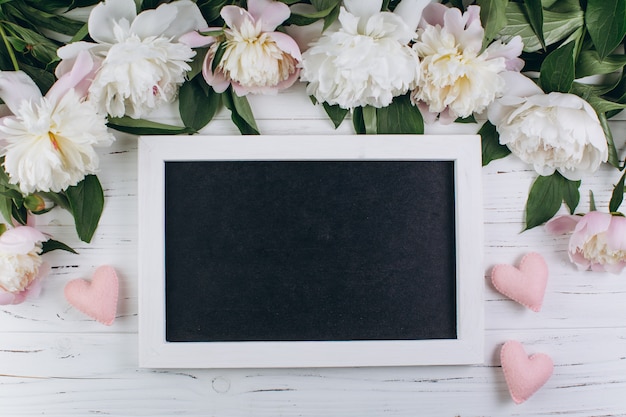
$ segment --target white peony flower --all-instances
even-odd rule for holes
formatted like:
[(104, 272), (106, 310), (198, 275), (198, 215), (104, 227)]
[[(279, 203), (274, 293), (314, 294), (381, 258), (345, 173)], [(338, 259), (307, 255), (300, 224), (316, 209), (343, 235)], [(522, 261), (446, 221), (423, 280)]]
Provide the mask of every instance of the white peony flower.
[(23, 72), (0, 72), (0, 96), (8, 106), (11, 114), (0, 119), (0, 137), (3, 146), (0, 155), (5, 156), (4, 169), (9, 176), (10, 183), (18, 184), (22, 193), (27, 194), (37, 191), (58, 192), (78, 183), (88, 174), (96, 173), (98, 166), (98, 157), (93, 147), (109, 146), (115, 138), (107, 130), (105, 117), (97, 112), (92, 103), (83, 100), (79, 93), (84, 76), (89, 74), (92, 66), (90, 58), (83, 54), (73, 71), (56, 82), (45, 97), (42, 97), (35, 83)]
[[(21, 226), (5, 231), (0, 237), (0, 290), (9, 293), (13, 293), (9, 299), (10, 303), (15, 303), (14, 295), (26, 295), (17, 293), (26, 292), (36, 279), (40, 278), (40, 269), (43, 263), (40, 254), (42, 250), (42, 242), (49, 239), (34, 228), (27, 226)], [(6, 304), (5, 299), (7, 295), (3, 294), (0, 297), (0, 304)]]
[(196, 53), (186, 44), (178, 41), (179, 37), (188, 32), (207, 26), (196, 4), (188, 0), (180, 0), (160, 5), (157, 9), (147, 10), (137, 15), (134, 0), (107, 0), (95, 7), (90, 14), (88, 25), (90, 35), (97, 43), (80, 42), (62, 47), (57, 52), (62, 61), (57, 68), (57, 76), (61, 76), (72, 67), (78, 52), (88, 50), (99, 64), (99, 68), (89, 89), (89, 101), (94, 102), (99, 111), (115, 117), (120, 117), (126, 114), (134, 118), (140, 118), (163, 103), (172, 102), (176, 97), (179, 87), (185, 80), (186, 72), (190, 70), (188, 63)]
[(507, 46), (497, 41), (481, 52), (484, 33), (479, 17), (480, 7), (471, 5), (463, 15), (460, 10), (435, 3), (428, 5), (424, 11), (419, 37), (413, 47), (421, 60), (421, 76), (417, 88), (412, 91), (411, 98), (413, 103), (420, 106), (429, 121), (434, 121), (438, 113), (443, 123), (450, 123), (458, 117), (467, 117), (473, 114), (482, 112), (504, 89), (504, 82), (499, 74), (507, 70), (520, 70), (524, 64), (518, 57), (521, 53), (523, 45), (519, 37), (514, 38)]
[(559, 172), (566, 178), (572, 180), (579, 180), (586, 174), (595, 172), (602, 162), (606, 162), (608, 157), (608, 148), (605, 136), (596, 113), (588, 103), (576, 95), (553, 92), (547, 95), (529, 79), (518, 73), (511, 72), (504, 75), (508, 91), (491, 105), (488, 111), (489, 120), (496, 126), (500, 136), (500, 143), (509, 147), (511, 151), (523, 161), (534, 166), (538, 174), (546, 176), (553, 174), (555, 170)]
[(340, 27), (335, 30), (329, 29), (317, 40), (310, 44), (310, 48), (303, 54), (301, 80), (309, 83), (306, 91), (318, 101), (348, 109), (368, 105), (380, 108), (389, 105), (394, 97), (405, 93), (416, 86), (419, 75), (419, 63), (416, 53), (407, 45), (416, 35), (414, 28), (409, 27), (399, 15), (387, 12), (380, 12), (382, 0), (367, 0), (345, 2), (346, 6), (341, 8), (339, 18)]
[[(291, 86), (298, 79), (301, 56), (297, 43), (288, 35), (274, 30), (291, 15), (287, 4), (272, 0), (247, 0), (248, 10), (232, 5), (224, 6), (221, 10), (221, 15), (225, 22), (224, 36), (219, 39), (223, 44), (212, 36), (203, 36), (197, 33), (186, 34), (182, 39), (195, 47), (211, 45), (203, 63), (203, 76), (208, 84), (218, 93), (224, 92), (230, 85), (239, 97), (249, 94), (274, 94)], [(224, 45), (224, 52), (218, 64), (214, 66), (214, 60), (219, 45)]]

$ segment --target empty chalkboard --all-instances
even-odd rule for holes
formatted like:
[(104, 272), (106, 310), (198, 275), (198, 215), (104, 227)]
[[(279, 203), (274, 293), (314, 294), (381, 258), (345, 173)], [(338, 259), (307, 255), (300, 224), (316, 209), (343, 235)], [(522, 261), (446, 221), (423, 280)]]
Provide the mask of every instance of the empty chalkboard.
[(165, 163), (165, 287), (166, 341), (172, 342), (401, 340), (455, 339), (457, 334), (454, 161), (171, 161)]
[(139, 138), (139, 366), (161, 368), (227, 368), (386, 366), (470, 364), (482, 362), (484, 347), (481, 169), (480, 136), (345, 135), (288, 135), (280, 136), (155, 136)]

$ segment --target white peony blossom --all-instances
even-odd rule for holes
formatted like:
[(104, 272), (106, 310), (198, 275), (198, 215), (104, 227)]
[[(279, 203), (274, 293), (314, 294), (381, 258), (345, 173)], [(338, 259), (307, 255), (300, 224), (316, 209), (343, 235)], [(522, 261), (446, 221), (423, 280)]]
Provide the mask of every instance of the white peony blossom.
[[(272, 0), (247, 0), (248, 10), (236, 6), (228, 5), (223, 7), (220, 14), (226, 25), (222, 35), (217, 38), (193, 32), (183, 36), (182, 40), (195, 47), (210, 46), (204, 61), (202, 73), (206, 81), (218, 93), (224, 92), (230, 85), (238, 97), (249, 94), (274, 94), (291, 86), (297, 79), (300, 71), (298, 65), (302, 57), (298, 45), (290, 36), (275, 29), (290, 16), (290, 10), (286, 4)], [(224, 47), (219, 63), (213, 63), (219, 46)], [(222, 28), (207, 28), (207, 31), (218, 31)]]
[(606, 162), (608, 157), (608, 148), (605, 136), (596, 113), (588, 103), (576, 95), (559, 93), (544, 94), (532, 81), (520, 74), (511, 72), (504, 76), (509, 90), (489, 107), (488, 118), (496, 127), (500, 136), (500, 143), (509, 147), (511, 151), (523, 161), (533, 166), (537, 173), (545, 176), (553, 174), (555, 170), (559, 172), (566, 178), (572, 180), (579, 180), (586, 174), (595, 172), (602, 162)]
[(171, 102), (176, 98), (179, 86), (185, 81), (186, 72), (190, 70), (188, 63), (196, 53), (186, 44), (178, 41), (179, 37), (188, 32), (207, 26), (197, 6), (189, 0), (180, 0), (164, 4), (153, 10), (147, 10), (137, 15), (134, 0), (108, 0), (94, 7), (89, 18), (89, 33), (96, 43), (79, 42), (62, 47), (57, 52), (62, 61), (57, 69), (57, 77), (71, 68), (78, 52), (88, 50), (100, 65), (89, 89), (89, 101), (94, 102), (99, 111), (118, 117), (125, 115), (135, 118), (140, 118), (163, 103)]
[(504, 81), (498, 74), (511, 69), (520, 70), (524, 63), (516, 57), (522, 52), (521, 38), (517, 37), (506, 46), (499, 42), (495, 42), (482, 52), (482, 46), (484, 31), (481, 25), (479, 16), (480, 7), (471, 5), (463, 15), (459, 9), (446, 7), (440, 4), (431, 4), (425, 8), (419, 37), (413, 47), (421, 60), (421, 76), (417, 88), (412, 91), (411, 98), (414, 104), (419, 105), (423, 111), (431, 113), (431, 122), (439, 113), (441, 122), (448, 123), (453, 121), (458, 117), (467, 117), (473, 114), (482, 112), (504, 89)]
[(94, 174), (98, 167), (98, 157), (93, 147), (109, 146), (115, 138), (108, 132), (104, 115), (98, 113), (92, 103), (84, 100), (84, 95), (88, 86), (84, 82), (92, 73), (93, 63), (88, 54), (82, 53), (78, 58), (73, 70), (57, 81), (43, 98), (35, 83), (23, 72), (0, 72), (0, 97), (7, 104), (8, 115), (0, 119), (0, 138), (2, 147), (0, 155), (4, 156), (4, 169), (8, 175), (10, 183), (18, 184), (22, 193), (27, 194), (37, 191), (52, 192), (60, 192), (79, 182), (88, 174)]
[[(9, 293), (20, 293), (26, 291), (37, 278), (39, 278), (40, 269), (43, 263), (40, 254), (42, 250), (42, 242), (49, 240), (42, 233), (31, 227), (27, 226), (21, 226), (5, 231), (0, 237), (0, 290)], [(1, 299), (5, 297), (3, 294), (0, 298), (0, 304), (4, 304)], [(10, 302), (15, 304), (15, 300), (11, 297)]]
[(341, 8), (339, 18), (340, 27), (334, 30), (329, 29), (317, 40), (310, 44), (310, 48), (303, 54), (301, 80), (309, 83), (306, 91), (318, 101), (350, 109), (361, 106), (385, 107), (392, 102), (393, 97), (404, 94), (415, 86), (419, 77), (419, 63), (416, 53), (407, 45), (416, 35), (414, 28), (409, 27), (401, 17), (394, 13), (380, 12), (382, 1), (372, 1), (346, 2), (346, 7)]
[(59, 192), (79, 182), (88, 174), (96, 173), (98, 166), (98, 157), (93, 146), (109, 146), (113, 139), (107, 130), (105, 117), (97, 113), (95, 107), (89, 102), (83, 102), (73, 90), (65, 94), (57, 104), (44, 97), (38, 102), (24, 102), (13, 117), (6, 118), (0, 126), (0, 135), (7, 143), (2, 153), (5, 157), (4, 167), (10, 178), (10, 183), (19, 184), (22, 193), (27, 194), (37, 191), (46, 191)]

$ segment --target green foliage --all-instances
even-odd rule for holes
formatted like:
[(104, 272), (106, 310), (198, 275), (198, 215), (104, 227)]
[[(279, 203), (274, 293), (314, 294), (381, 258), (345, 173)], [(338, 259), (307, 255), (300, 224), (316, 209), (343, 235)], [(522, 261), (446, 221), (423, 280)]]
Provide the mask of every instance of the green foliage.
[(339, 105), (329, 105), (327, 102), (322, 103), (324, 109), (326, 113), (334, 124), (335, 128), (338, 128), (341, 123), (342, 123), (346, 116), (349, 112), (349, 110), (341, 108)]
[(511, 153), (510, 149), (506, 146), (499, 143), (499, 135), (494, 125), (488, 121), (486, 121), (477, 133), (481, 136), (482, 154), (482, 165), (484, 166), (488, 165), (491, 161), (503, 158), (507, 156)]
[(198, 131), (211, 121), (220, 106), (221, 100), (221, 95), (215, 92), (211, 87), (207, 85), (200, 74), (193, 79), (183, 84), (180, 89), (179, 94), (179, 110), (181, 118), (185, 126), (194, 131)]
[(526, 230), (530, 229), (542, 224), (553, 217), (557, 213), (563, 202), (565, 202), (569, 209), (571, 214), (573, 214), (579, 202), (580, 198), (579, 189), (581, 181), (569, 181), (556, 171), (552, 176), (541, 176), (537, 177), (532, 186), (529, 194), (526, 206)]
[(231, 112), (231, 119), (243, 135), (256, 135), (260, 134), (246, 96), (239, 97), (236, 93), (233, 92), (230, 86), (227, 91), (222, 94), (222, 98), (225, 105)]
[(119, 131), (136, 135), (170, 135), (195, 133), (196, 131), (187, 127), (182, 127), (165, 124), (142, 119), (134, 119), (127, 116), (119, 118), (113, 117), (109, 117), (108, 126)]
[(609, 206), (609, 210), (613, 213), (618, 212), (619, 208), (623, 201), (626, 176), (626, 171), (621, 177), (617, 184), (614, 187), (610, 201)]
[(523, 4), (524, 4), (525, 10), (527, 14), (529, 23), (535, 35), (539, 41), (541, 45), (544, 50), (546, 49), (545, 41), (543, 31), (543, 11), (542, 4), (541, 0), (525, 0)]
[(480, 7), (480, 18), (485, 30), (485, 42), (489, 42), (496, 38), (501, 29), (507, 26), (507, 17), (506, 12), (508, 0), (478, 0), (477, 3)]
[(74, 249), (63, 243), (56, 240), (50, 239), (42, 243), (42, 254), (44, 254), (56, 250), (61, 250), (69, 252), (75, 254), (79, 254)]
[[(543, 34), (546, 47), (567, 39), (572, 34), (584, 26), (584, 13), (581, 8), (578, 0), (561, 0), (552, 5), (552, 8), (544, 8), (543, 13)], [(524, 46), (524, 52), (535, 52), (542, 49), (542, 45), (528, 19), (526, 12), (522, 3), (509, 1), (506, 8), (507, 25), (499, 32), (503, 41), (507, 42), (512, 38), (517, 35), (521, 36)]]
[(570, 42), (565, 45), (553, 51), (546, 57), (541, 66), (540, 79), (540, 85), (546, 93), (553, 92), (559, 92), (566, 93), (570, 91), (573, 83), (575, 74), (574, 57), (574, 42)]
[(386, 107), (376, 109), (376, 129), (378, 134), (424, 134), (424, 120), (418, 108), (412, 105), (409, 95), (406, 95), (395, 97), (390, 105)]
[(75, 222), (75, 227), (78, 235), (81, 240), (87, 243), (91, 242), (93, 236), (98, 225), (104, 206), (104, 196), (102, 188), (98, 178), (94, 175), (87, 175), (84, 179), (75, 186), (69, 187), (65, 193), (70, 206), (70, 210)]
[(585, 18), (586, 27), (598, 53), (601, 61), (603, 60), (620, 44), (626, 33), (626, 2), (623, 0), (587, 0), (586, 19)]

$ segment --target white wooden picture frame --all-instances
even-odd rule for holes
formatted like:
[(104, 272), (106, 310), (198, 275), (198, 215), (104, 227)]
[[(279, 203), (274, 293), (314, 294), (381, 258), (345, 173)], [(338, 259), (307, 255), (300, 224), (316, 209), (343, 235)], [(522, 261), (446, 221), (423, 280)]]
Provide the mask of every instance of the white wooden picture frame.
[[(484, 285), (482, 256), (483, 242), (481, 164), (480, 136), (471, 135), (414, 136), (406, 135), (346, 136), (285, 136), (152, 136), (139, 138), (139, 366), (153, 368), (239, 368), (395, 366), (471, 364), (483, 362), (484, 325), (483, 292)], [(456, 339), (356, 341), (167, 342), (165, 332), (165, 209), (165, 161), (192, 161), (234, 160), (251, 161), (310, 160), (355, 160), (360, 161), (379, 160), (454, 161), (457, 335)]]

